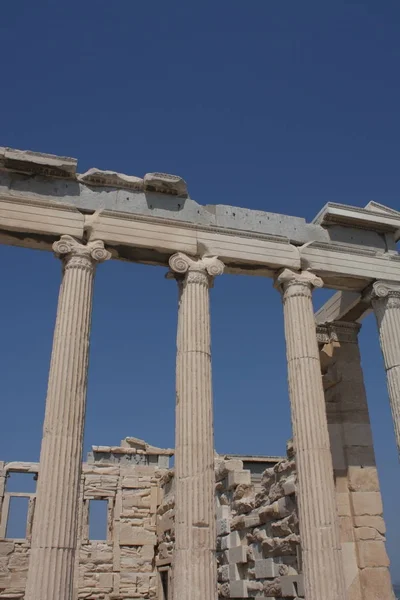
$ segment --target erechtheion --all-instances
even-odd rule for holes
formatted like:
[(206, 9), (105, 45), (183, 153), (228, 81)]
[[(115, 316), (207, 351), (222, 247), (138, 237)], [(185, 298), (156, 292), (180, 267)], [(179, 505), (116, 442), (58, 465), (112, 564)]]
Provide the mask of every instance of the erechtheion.
[[(204, 206), (189, 198), (184, 179), (156, 172), (139, 177), (95, 169), (77, 175), (75, 159), (0, 148), (0, 243), (53, 251), (60, 260), (62, 274), (47, 393), (40, 463), (0, 463), (0, 598), (35, 600), (130, 600), (137, 598), (212, 600), (219, 598), (305, 598), (309, 600), (388, 600), (393, 597), (385, 547), (385, 527), (357, 338), (364, 313), (375, 312), (396, 436), (400, 445), (400, 256), (395, 247), (400, 235), (400, 213), (372, 201), (364, 208), (328, 203), (310, 224), (301, 218), (222, 205)], [(174, 451), (155, 447), (137, 438), (125, 438), (119, 447), (96, 446), (83, 464), (82, 451), (93, 285), (95, 270), (111, 258), (169, 267), (168, 276), (177, 282), (176, 433)], [(239, 273), (272, 278), (283, 304), (293, 435), (285, 457), (221, 456), (214, 453), (209, 307), (210, 289), (217, 278)], [(14, 496), (28, 497), (27, 529), (23, 539), (7, 538), (7, 516)], [(107, 531), (103, 541), (89, 539), (89, 504), (99, 500), (107, 501)], [(10, 474), (15, 472), (38, 473), (36, 493), (16, 494), (6, 489)], [(323, 286), (337, 291), (321, 310), (313, 314), (312, 291)], [(175, 469), (169, 469), (169, 457), (175, 452)]]

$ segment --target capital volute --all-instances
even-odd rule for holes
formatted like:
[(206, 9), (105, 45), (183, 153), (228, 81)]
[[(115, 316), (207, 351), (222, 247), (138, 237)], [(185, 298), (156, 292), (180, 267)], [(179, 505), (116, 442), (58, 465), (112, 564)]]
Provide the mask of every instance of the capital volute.
[(287, 268), (281, 270), (275, 279), (275, 283), (274, 285), (279, 291), (284, 292), (289, 288), (293, 286), (299, 286), (312, 291), (313, 288), (319, 288), (323, 287), (323, 280), (309, 270), (305, 270), (297, 272)]
[(222, 274), (224, 270), (224, 264), (215, 256), (204, 256), (197, 259), (180, 252), (170, 256), (169, 263), (171, 270), (175, 276), (185, 276), (186, 280), (194, 282), (198, 281), (211, 283), (214, 277)]
[(99, 240), (90, 241), (85, 245), (69, 235), (62, 235), (60, 239), (53, 244), (53, 250), (56, 256), (64, 261), (64, 268), (73, 267), (92, 268), (96, 263), (103, 262), (111, 258), (111, 253), (106, 250), (103, 241)]
[(380, 280), (373, 283), (370, 291), (371, 295), (371, 299), (378, 298), (385, 298), (390, 296), (399, 297), (400, 299), (400, 283), (396, 282), (393, 282), (385, 280)]
[(376, 307), (384, 302), (385, 308), (400, 308), (400, 283), (387, 280), (377, 280), (363, 293), (363, 301), (366, 303), (371, 303), (373, 307)]

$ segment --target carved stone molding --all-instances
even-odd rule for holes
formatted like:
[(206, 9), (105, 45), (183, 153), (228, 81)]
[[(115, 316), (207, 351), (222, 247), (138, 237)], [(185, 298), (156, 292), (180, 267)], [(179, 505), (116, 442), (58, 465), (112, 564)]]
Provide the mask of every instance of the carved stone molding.
[(319, 344), (325, 344), (333, 342), (354, 343), (358, 343), (358, 334), (362, 326), (358, 323), (339, 321), (331, 322), (323, 324), (318, 324), (316, 328), (317, 339)]
[(169, 265), (174, 275), (185, 275), (185, 281), (192, 283), (205, 283), (211, 286), (214, 277), (222, 274), (224, 270), (224, 264), (215, 256), (205, 256), (199, 259), (193, 258), (183, 253), (179, 252), (170, 257), (169, 261)]
[(111, 253), (105, 249), (103, 241), (99, 240), (92, 241), (85, 245), (78, 241), (70, 235), (62, 235), (60, 239), (54, 243), (52, 247), (54, 252), (57, 257), (63, 260), (64, 265), (64, 269), (73, 267), (78, 268), (93, 268), (96, 263), (103, 262), (111, 258)]
[(275, 287), (285, 296), (290, 288), (290, 296), (301, 295), (307, 295), (311, 292), (313, 288), (319, 288), (323, 287), (323, 280), (319, 277), (310, 271), (306, 270), (300, 272), (292, 271), (291, 269), (285, 268), (279, 273), (275, 279)]

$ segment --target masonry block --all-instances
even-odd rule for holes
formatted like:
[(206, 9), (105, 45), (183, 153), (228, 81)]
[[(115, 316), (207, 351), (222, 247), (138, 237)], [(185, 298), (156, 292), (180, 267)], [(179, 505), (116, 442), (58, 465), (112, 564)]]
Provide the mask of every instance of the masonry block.
[(287, 596), (293, 598), (300, 596), (300, 597), (304, 597), (304, 588), (303, 575), (288, 575), (281, 577), (282, 598)]
[(248, 598), (247, 581), (243, 580), (238, 580), (240, 581), (231, 581), (230, 584), (230, 597), (233, 598)]
[(261, 560), (255, 560), (255, 576), (258, 580), (258, 578), (271, 578), (275, 577), (279, 575), (279, 564), (275, 563), (274, 558), (268, 558)]
[(248, 470), (243, 470), (241, 471), (232, 471), (228, 473), (228, 479), (227, 484), (229, 489), (237, 486), (241, 484), (246, 485), (251, 485), (251, 472)]
[(240, 546), (241, 542), (239, 534), (236, 530), (233, 532), (229, 533), (229, 535), (224, 537), (220, 539), (220, 546), (221, 550), (228, 550), (228, 549), (236, 547), (236, 546)]
[(230, 548), (228, 551), (228, 557), (229, 563), (246, 563), (247, 561), (247, 546), (237, 546), (239, 547)]

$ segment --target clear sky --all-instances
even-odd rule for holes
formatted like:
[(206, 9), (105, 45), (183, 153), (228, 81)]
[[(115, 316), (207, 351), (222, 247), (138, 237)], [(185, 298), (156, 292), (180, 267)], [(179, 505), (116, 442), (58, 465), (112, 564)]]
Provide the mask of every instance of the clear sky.
[[(71, 0), (63, 3), (21, 1), (4, 3), (0, 20), (1, 78), (1, 145), (78, 157), (80, 173), (93, 166), (140, 176), (153, 170), (179, 174), (187, 180), (191, 197), (203, 204), (229, 204), (305, 217), (310, 221), (328, 200), (362, 206), (372, 199), (398, 209), (400, 185), (399, 154), (400, 125), (399, 40), (400, 6), (398, 0), (275, 2), (270, 0), (201, 2)], [(175, 283), (164, 279), (165, 269), (112, 261), (99, 267), (96, 280), (85, 449), (94, 444), (116, 444), (129, 434), (161, 446), (174, 445), (174, 377), (177, 294)], [(219, 452), (283, 454), (290, 424), (281, 302), (269, 279), (221, 276), (212, 291), (212, 322), (216, 447)], [(0, 253), (2, 284), (0, 303), (2, 343), (0, 347), (2, 402), (0, 460), (38, 460), (49, 362), (61, 266), (51, 254), (1, 246)], [(361, 332), (361, 347), (388, 530), (389, 548), (395, 579), (400, 579), (398, 500), (400, 493), (400, 474), (375, 323), (368, 316)], [(315, 295), (316, 306), (325, 301), (326, 291)]]

